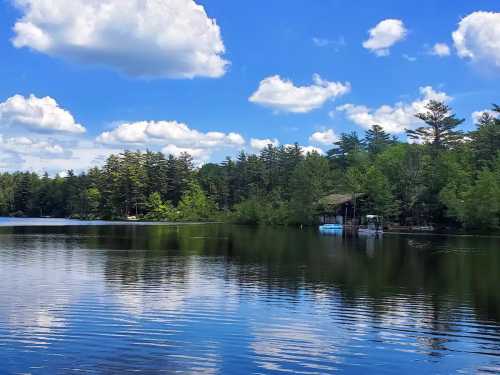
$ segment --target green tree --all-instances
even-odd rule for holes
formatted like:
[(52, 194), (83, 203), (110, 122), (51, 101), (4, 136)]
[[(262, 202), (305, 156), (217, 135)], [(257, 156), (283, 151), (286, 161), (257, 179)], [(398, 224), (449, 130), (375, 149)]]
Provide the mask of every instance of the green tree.
[(215, 205), (205, 194), (197, 182), (191, 181), (185, 193), (184, 193), (178, 206), (178, 210), (180, 219), (186, 221), (206, 221), (214, 218), (216, 211)]
[(296, 223), (309, 224), (314, 223), (314, 215), (317, 203), (321, 197), (331, 190), (331, 180), (330, 167), (328, 161), (317, 153), (311, 153), (295, 167), (290, 180), (291, 197), (289, 207), (291, 216), (289, 220)]
[(396, 202), (399, 203), (400, 222), (406, 224), (408, 220), (416, 221), (420, 214), (418, 207), (422, 196), (425, 190), (424, 178), (425, 160), (423, 147), (419, 145), (399, 144), (390, 147), (379, 155), (373, 165), (385, 175), (394, 193)]
[(494, 104), (493, 109), (494, 116), (488, 112), (484, 112), (476, 124), (477, 128), (469, 134), (471, 141), (471, 145), (477, 164), (479, 168), (491, 166), (500, 151), (500, 107)]
[(34, 187), (33, 181), (35, 176), (30, 173), (26, 172), (17, 175), (16, 184), (14, 195), (14, 211), (19, 215), (31, 215), (33, 209)]
[(99, 218), (99, 209), (101, 198), (101, 194), (99, 190), (95, 187), (91, 187), (83, 191), (83, 198), (84, 202), (85, 212), (84, 216), (88, 218)]
[(150, 195), (146, 203), (147, 213), (144, 217), (148, 220), (160, 221), (167, 220), (175, 221), (176, 217), (176, 212), (172, 205), (168, 202), (164, 202), (161, 197), (161, 193), (155, 192)]
[(425, 122), (427, 126), (421, 126), (414, 130), (410, 129), (406, 130), (408, 137), (421, 143), (427, 143), (432, 145), (434, 150), (438, 150), (452, 147), (462, 140), (463, 136), (462, 132), (456, 130), (457, 126), (463, 123), (465, 119), (458, 119), (452, 112), (449, 106), (442, 102), (431, 100), (426, 106), (426, 112), (416, 114), (416, 117)]
[(388, 180), (380, 170), (373, 166), (370, 166), (367, 171), (363, 181), (364, 185), (362, 189), (366, 196), (365, 209), (371, 214), (380, 215), (392, 219), (397, 217), (399, 213), (398, 210), (398, 205), (394, 196), (391, 190), (391, 187)]
[(172, 202), (175, 206), (178, 204), (184, 192), (190, 185), (194, 176), (193, 169), (194, 171), (193, 161), (192, 156), (184, 152), (177, 158), (170, 154), (167, 161), (167, 183), (168, 189), (167, 200)]
[(149, 197), (152, 193), (156, 192), (160, 193), (162, 199), (167, 199), (169, 189), (167, 175), (168, 163), (164, 155), (160, 152), (152, 152), (148, 150), (143, 156), (144, 160), (144, 173), (145, 177), (144, 190), (144, 196)]
[(388, 133), (384, 131), (382, 126), (378, 125), (373, 125), (370, 129), (365, 132), (365, 138), (364, 143), (370, 155), (374, 157), (385, 150), (391, 145), (394, 144), (394, 140), (392, 138)]
[(233, 208), (233, 212), (231, 216), (233, 221), (239, 224), (258, 224), (262, 222), (264, 212), (265, 214), (266, 209), (257, 197), (252, 197), (240, 203), (236, 204)]
[(335, 147), (327, 152), (328, 158), (338, 167), (345, 171), (349, 168), (361, 164), (364, 160), (364, 155), (365, 145), (356, 132), (350, 133), (342, 133), (338, 141), (334, 143)]
[(477, 181), (471, 188), (467, 196), (466, 205), (467, 216), (464, 221), (470, 226), (482, 228), (488, 228), (498, 226), (500, 210), (500, 181), (493, 171), (485, 169), (479, 173)]

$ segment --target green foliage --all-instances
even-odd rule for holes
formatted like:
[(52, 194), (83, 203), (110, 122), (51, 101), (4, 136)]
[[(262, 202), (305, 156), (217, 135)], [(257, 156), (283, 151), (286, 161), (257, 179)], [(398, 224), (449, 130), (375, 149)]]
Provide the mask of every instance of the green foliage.
[(467, 219), (467, 210), (466, 203), (469, 195), (470, 187), (464, 187), (466, 186), (459, 187), (456, 183), (452, 182), (443, 188), (440, 194), (440, 199), (443, 204), (447, 207), (447, 216), (456, 220), (459, 222), (465, 223)]
[(372, 125), (362, 141), (356, 133), (344, 133), (325, 157), (314, 153), (305, 156), (298, 144), (276, 147), (270, 144), (258, 154), (241, 153), (234, 159), (228, 158), (220, 164), (210, 163), (195, 169), (191, 155), (166, 156), (159, 152), (126, 152), (110, 156), (101, 168), (94, 168), (78, 175), (70, 170), (63, 176), (48, 177), (26, 172), (0, 173), (0, 215), (66, 217), (120, 219), (132, 216), (149, 220), (166, 220), (205, 221), (225, 217), (239, 223), (264, 224), (313, 224), (318, 217), (319, 201), (323, 196), (334, 193), (352, 195), (355, 199), (356, 208), (365, 213), (375, 213), (402, 224), (431, 224), (485, 228), (498, 225), (499, 215), (500, 157), (500, 107), (493, 105), (493, 114), (484, 114), (478, 122), (477, 128), (465, 137), (456, 128), (463, 121), (456, 118), (444, 103), (429, 102), (427, 112), (416, 115), (427, 124), (407, 134), (419, 142), (415, 144), (398, 142), (383, 130), (383, 125)]
[(261, 221), (261, 216), (264, 210), (261, 204), (257, 198), (251, 198), (235, 205), (234, 210), (231, 216), (232, 220), (236, 223), (241, 224), (259, 224)]
[(89, 187), (81, 192), (80, 197), (80, 212), (82, 218), (94, 219), (99, 217), (99, 207), (101, 199), (101, 194), (99, 190), (95, 187)]
[(325, 158), (316, 153), (311, 153), (295, 167), (290, 180), (291, 196), (289, 205), (290, 215), (289, 221), (296, 223), (310, 224), (314, 222), (315, 209), (319, 199), (329, 191), (331, 187), (331, 176), (329, 163)]
[(365, 158), (365, 145), (356, 132), (350, 133), (342, 133), (339, 140), (333, 144), (337, 147), (328, 151), (328, 156), (334, 165), (336, 167), (341, 168), (344, 172), (350, 165), (362, 163)]
[(470, 190), (467, 197), (466, 204), (467, 217), (465, 219), (465, 223), (474, 227), (485, 228), (497, 226), (500, 213), (500, 181), (496, 175), (491, 171), (485, 169), (480, 172), (477, 180)]
[(290, 223), (290, 217), (291, 213), (287, 203), (270, 198), (261, 197), (261, 198), (254, 197), (235, 205), (232, 213), (230, 217), (233, 222), (240, 224), (286, 225)]
[(427, 126), (422, 126), (413, 130), (409, 129), (406, 131), (409, 138), (413, 139), (422, 143), (427, 143), (432, 145), (434, 150), (453, 147), (463, 138), (463, 134), (459, 131), (455, 130), (457, 126), (464, 122), (464, 119), (457, 119), (455, 115), (451, 113), (451, 108), (444, 103), (432, 100), (426, 105), (427, 112), (417, 114), (416, 117), (425, 122)]
[(421, 197), (423, 196), (426, 189), (424, 182), (424, 174), (425, 164), (429, 163), (425, 155), (425, 151), (424, 146), (405, 144), (399, 144), (390, 147), (379, 155), (374, 162), (374, 166), (380, 170), (387, 179), (396, 200), (399, 204), (400, 222), (404, 224), (415, 222), (420, 222), (421, 213), (420, 208)]
[(369, 130), (365, 132), (365, 138), (364, 143), (368, 152), (372, 158), (379, 154), (395, 143), (391, 136), (382, 129), (384, 128), (379, 125), (373, 125)]
[(380, 170), (373, 166), (371, 166), (367, 171), (364, 177), (364, 183), (363, 190), (366, 195), (365, 208), (367, 212), (385, 217), (385, 219), (393, 219), (397, 217), (399, 213), (399, 208), (395, 198), (391, 190), (391, 187), (387, 178)]
[(214, 203), (206, 195), (200, 186), (197, 182), (190, 182), (186, 191), (182, 197), (178, 207), (178, 216), (180, 220), (187, 221), (204, 221), (213, 220), (216, 213), (216, 208)]
[(474, 184), (469, 186), (464, 184), (461, 186), (453, 182), (448, 185), (441, 191), (440, 196), (442, 202), (446, 205), (448, 216), (453, 218), (471, 228), (490, 228), (498, 225), (500, 217), (500, 174), (496, 171), (485, 169), (479, 172), (478, 177)]
[(168, 202), (163, 202), (160, 192), (155, 192), (150, 194), (146, 203), (147, 212), (144, 217), (146, 220), (159, 221), (175, 221), (177, 217), (177, 214), (173, 206)]
[(500, 152), (500, 107), (495, 105), (494, 104), (493, 109), (494, 116), (487, 112), (483, 113), (477, 124), (477, 129), (470, 134), (471, 140), (471, 146), (476, 156), (477, 163), (478, 167), (488, 167), (493, 163), (496, 157)]

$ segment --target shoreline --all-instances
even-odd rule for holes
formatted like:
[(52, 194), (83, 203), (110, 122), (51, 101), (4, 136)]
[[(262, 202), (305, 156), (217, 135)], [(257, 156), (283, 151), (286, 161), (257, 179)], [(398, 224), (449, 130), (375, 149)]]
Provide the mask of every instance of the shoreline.
[[(81, 226), (118, 225), (140, 225), (144, 226), (151, 225), (164, 225), (168, 226), (183, 225), (223, 224), (240, 226), (263, 227), (263, 225), (255, 224), (242, 224), (225, 221), (192, 221), (188, 222), (180, 221), (162, 221), (140, 220), (113, 219), (109, 220), (99, 219), (84, 219), (68, 218), (46, 217), (0, 217), (0, 227), (45, 226), (77, 226), (81, 223)], [(500, 229), (496, 229), (492, 230), (488, 233), (477, 231), (428, 231), (408, 230), (401, 228), (389, 229), (383, 232), (384, 235), (406, 235), (433, 236), (476, 237), (485, 237), (492, 238), (500, 237)], [(278, 225), (274, 227), (288, 227), (296, 229), (299, 227), (293, 225)], [(312, 225), (302, 227), (305, 228), (313, 229), (317, 226)], [(353, 228), (346, 228), (346, 232), (353, 233)], [(43, 221), (55, 221), (51, 224), (50, 222), (43, 223)], [(29, 220), (36, 221), (30, 223)], [(22, 221), (27, 221), (27, 223), (22, 223)], [(6, 219), (7, 222), (1, 222)], [(68, 222), (65, 225), (64, 221)]]

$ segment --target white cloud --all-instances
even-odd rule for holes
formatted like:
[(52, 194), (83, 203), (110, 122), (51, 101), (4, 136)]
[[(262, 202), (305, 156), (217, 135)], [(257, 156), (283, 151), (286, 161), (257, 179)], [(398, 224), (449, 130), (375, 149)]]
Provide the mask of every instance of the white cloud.
[(472, 120), (474, 124), (477, 124), (483, 113), (487, 113), (491, 116), (495, 118), (499, 118), (500, 115), (496, 112), (492, 111), (493, 110), (483, 109), (485, 110), (478, 111), (474, 111), (471, 115)]
[(82, 125), (78, 124), (70, 113), (59, 106), (55, 99), (50, 97), (38, 98), (33, 95), (26, 97), (19, 95), (15, 95), (4, 102), (0, 104), (0, 126), (16, 127), (20, 126), (34, 131), (72, 133), (84, 133), (85, 129)]
[(252, 138), (250, 141), (250, 145), (253, 149), (257, 150), (261, 150), (265, 148), (269, 145), (275, 146), (276, 148), (279, 144), (279, 142), (276, 138), (274, 139), (260, 139)]
[[(324, 155), (325, 153), (322, 149), (314, 146), (303, 146), (299, 145), (300, 150), (303, 155), (307, 155), (307, 154), (315, 152), (321, 155)], [(296, 146), (292, 144), (285, 144), (284, 147), (286, 148), (290, 147), (294, 148)]]
[(324, 155), (325, 153), (323, 150), (317, 147), (311, 146), (301, 146), (301, 151), (305, 154), (307, 154), (315, 152), (321, 155)]
[(28, 136), (0, 136), (0, 170), (6, 171), (23, 170), (32, 171), (40, 173), (48, 172), (53, 175), (59, 172), (71, 169), (79, 172), (94, 166), (99, 166), (103, 164), (105, 160), (109, 155), (121, 152), (121, 148), (99, 146), (88, 140), (62, 139), (60, 136), (62, 142), (57, 142), (41, 134), (31, 134)]
[(243, 147), (245, 143), (245, 139), (238, 133), (225, 133), (212, 131), (205, 133), (189, 128), (186, 124), (173, 121), (143, 121), (131, 123), (123, 123), (113, 130), (101, 133), (96, 139), (97, 143), (112, 145), (119, 145), (125, 147), (132, 145), (141, 148), (147, 147), (152, 148), (163, 147), (162, 151), (168, 154), (178, 155), (184, 152), (191, 154), (198, 162), (207, 160), (211, 155), (213, 151), (222, 149)]
[(201, 160), (204, 161), (208, 160), (211, 154), (211, 150), (207, 149), (199, 148), (193, 148), (179, 147), (173, 144), (169, 144), (162, 149), (162, 152), (166, 155), (172, 155), (178, 157), (183, 153), (187, 153), (195, 159), (199, 161)]
[(436, 91), (430, 86), (420, 87), (420, 97), (414, 101), (410, 103), (399, 102), (394, 105), (383, 105), (375, 110), (362, 105), (347, 104), (337, 107), (338, 111), (344, 112), (348, 119), (356, 124), (368, 129), (375, 124), (382, 126), (385, 130), (391, 133), (403, 133), (407, 128), (411, 128), (420, 123), (420, 120), (415, 117), (415, 114), (425, 111), (425, 106), (431, 100), (449, 102), (452, 98), (443, 92)]
[(369, 50), (379, 56), (386, 56), (390, 54), (390, 47), (405, 38), (407, 34), (407, 30), (401, 20), (395, 19), (386, 19), (377, 24), (375, 27), (369, 30), (369, 39), (363, 43), (363, 47)]
[(434, 55), (441, 57), (445, 57), (450, 55), (451, 53), (449, 46), (445, 43), (437, 43), (432, 47), (431, 52), (431, 54)]
[(482, 11), (472, 13), (462, 19), (459, 23), (458, 29), (452, 34), (454, 45), (457, 50), (458, 55), (462, 58), (466, 58), (476, 63), (483, 63), (487, 66), (492, 66), (500, 69), (500, 13), (496, 12), (483, 12)]
[(15, 23), (13, 43), (16, 48), (27, 47), (48, 55), (88, 64), (108, 66), (133, 76), (150, 77), (191, 78), (198, 76), (209, 77), (220, 77), (225, 73), (228, 62), (221, 57), (225, 51), (219, 28), (214, 19), (209, 18), (204, 7), (191, 0), (13, 0), (24, 16)]
[(173, 121), (140, 121), (142, 122), (125, 123), (121, 124), (115, 130), (104, 132), (97, 137), (97, 142), (105, 144), (141, 144), (145, 145), (150, 143), (157, 144), (174, 144), (180, 147), (205, 148), (210, 148), (224, 146), (242, 146), (245, 142), (244, 138), (239, 134), (235, 133), (226, 134), (221, 132), (212, 132), (202, 133), (197, 130), (189, 128), (186, 124)]
[(65, 152), (64, 148), (60, 145), (49, 141), (43, 140), (37, 140), (23, 136), (19, 137), (5, 137), (2, 135), (0, 135), (0, 149), (11, 152), (19, 154), (38, 155), (45, 155), (47, 156), (64, 154)]
[(56, 101), (50, 97), (38, 98), (33, 95), (26, 97), (17, 94), (0, 104), (0, 169), (4, 171), (24, 170), (42, 173), (46, 171), (53, 174), (65, 169), (84, 170), (91, 166), (100, 165), (108, 155), (122, 151), (120, 149), (98, 146), (84, 137), (85, 128), (76, 122), (71, 113), (60, 107)]
[(293, 82), (289, 80), (283, 79), (278, 75), (268, 77), (261, 81), (257, 90), (249, 99), (249, 101), (258, 104), (280, 111), (295, 113), (307, 113), (322, 106), (326, 101), (343, 95), (349, 92), (351, 88), (350, 83), (331, 82), (324, 80), (316, 73), (313, 77), (313, 84), (309, 86), (295, 86)]
[[(315, 152), (321, 155), (324, 155), (325, 153), (321, 148), (309, 145), (310, 146), (305, 146), (299, 145), (300, 150), (303, 155), (307, 155), (307, 154)], [(295, 148), (295, 144), (284, 144), (283, 147), (286, 148)]]
[(327, 129), (327, 130), (315, 132), (310, 136), (309, 141), (314, 143), (326, 145), (331, 145), (338, 140), (338, 137), (332, 129)]
[(109, 148), (99, 147), (89, 142), (78, 143), (70, 152), (69, 156), (64, 154), (52, 155), (49, 157), (41, 158), (31, 154), (23, 156), (24, 162), (21, 168), (23, 169), (37, 171), (37, 172), (46, 171), (50, 173), (69, 170), (82, 171), (94, 166), (99, 166), (103, 164), (106, 158), (113, 154), (116, 154), (124, 150), (117, 148)]
[[(276, 147), (280, 145), (280, 142), (276, 139), (258, 139), (252, 138), (250, 142), (251, 147), (255, 150), (260, 151), (264, 149), (269, 145)], [(322, 155), (326, 153), (323, 150), (317, 147), (311, 146), (299, 146), (300, 150), (304, 155), (309, 153), (316, 152)], [(288, 148), (293, 148), (296, 146), (293, 144), (284, 144), (283, 147)]]

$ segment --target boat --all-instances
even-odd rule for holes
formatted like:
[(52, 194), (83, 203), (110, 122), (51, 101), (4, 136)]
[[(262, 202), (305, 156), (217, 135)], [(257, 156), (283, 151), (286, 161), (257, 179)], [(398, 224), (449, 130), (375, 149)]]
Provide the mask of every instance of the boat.
[(341, 233), (343, 230), (343, 225), (341, 224), (324, 224), (319, 226), (319, 229), (321, 233)]
[(367, 224), (358, 228), (358, 234), (367, 235), (376, 235), (383, 234), (383, 221), (381, 216), (375, 215), (366, 215), (365, 218), (365, 223)]

